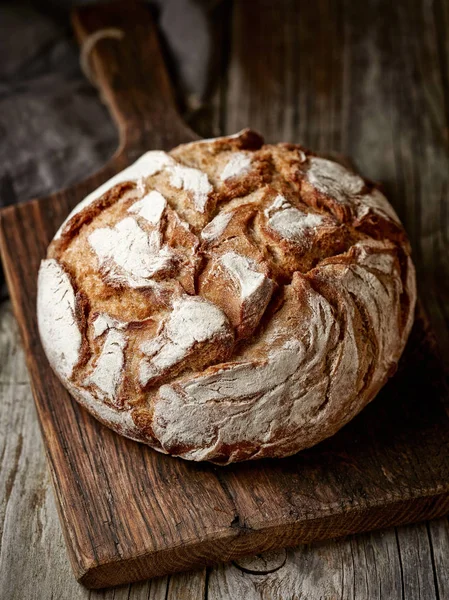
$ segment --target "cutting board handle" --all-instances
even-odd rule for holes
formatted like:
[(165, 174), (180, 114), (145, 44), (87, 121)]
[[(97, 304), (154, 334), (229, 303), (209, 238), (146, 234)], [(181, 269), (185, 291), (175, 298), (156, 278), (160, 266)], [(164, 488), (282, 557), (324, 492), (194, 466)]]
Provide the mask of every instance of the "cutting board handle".
[(165, 65), (156, 29), (149, 8), (139, 2), (129, 1), (76, 8), (72, 14), (73, 27), (81, 48), (82, 57), (90, 73), (90, 77), (95, 83), (119, 130), (120, 144), (118, 155), (126, 155), (127, 163), (146, 150), (157, 148), (168, 149), (178, 144), (199, 137), (182, 121), (177, 109), (174, 94)]

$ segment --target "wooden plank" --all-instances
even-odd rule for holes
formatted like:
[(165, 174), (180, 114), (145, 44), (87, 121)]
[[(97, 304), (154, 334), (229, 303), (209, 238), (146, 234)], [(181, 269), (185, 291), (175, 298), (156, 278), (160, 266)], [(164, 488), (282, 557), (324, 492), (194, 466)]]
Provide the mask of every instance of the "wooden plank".
[(15, 600), (26, 598), (32, 599), (58, 597), (62, 589), (68, 598), (78, 598), (79, 587), (72, 575), (58, 518), (40, 433), (32, 398), (23, 352), (19, 342), (18, 329), (9, 305), (3, 302), (0, 306), (0, 448), (1, 464), (0, 487), (0, 595)]
[(221, 565), (212, 570), (209, 579), (208, 600), (227, 600), (238, 598), (249, 600), (283, 600), (287, 598), (306, 598), (310, 600), (337, 598), (344, 600), (395, 600), (401, 598), (408, 600), (446, 598), (437, 592), (433, 579), (434, 572), (430, 564), (431, 556), (425, 524), (360, 535), (328, 543), (316, 544), (286, 551), (284, 558), (280, 553), (266, 559), (248, 560), (243, 569), (240, 561), (231, 565)]
[(196, 572), (184, 573), (177, 574), (171, 577), (169, 583), (167, 593), (166, 600), (194, 600), (207, 598), (207, 586), (206, 567)]
[(438, 598), (443, 599), (449, 597), (449, 577), (447, 565), (449, 542), (449, 520), (446, 518), (428, 522), (429, 541), (430, 541), (433, 572), (438, 593)]

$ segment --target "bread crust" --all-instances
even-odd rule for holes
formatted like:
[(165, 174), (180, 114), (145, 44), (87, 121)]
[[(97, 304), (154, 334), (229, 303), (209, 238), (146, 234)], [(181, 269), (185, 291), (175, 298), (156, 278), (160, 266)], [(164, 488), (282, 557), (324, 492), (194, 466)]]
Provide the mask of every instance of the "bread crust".
[(258, 134), (247, 129), (235, 135), (182, 145), (169, 152), (147, 152), (136, 163), (89, 195), (71, 214), (53, 239), (39, 270), (37, 314), (41, 339), (51, 366), (73, 397), (100, 421), (118, 433), (184, 459), (224, 464), (251, 459), (288, 456), (331, 436), (371, 401), (395, 370), (412, 326), (416, 296), (415, 274), (407, 237), (398, 217), (378, 187), (347, 168), (293, 144), (266, 145)]

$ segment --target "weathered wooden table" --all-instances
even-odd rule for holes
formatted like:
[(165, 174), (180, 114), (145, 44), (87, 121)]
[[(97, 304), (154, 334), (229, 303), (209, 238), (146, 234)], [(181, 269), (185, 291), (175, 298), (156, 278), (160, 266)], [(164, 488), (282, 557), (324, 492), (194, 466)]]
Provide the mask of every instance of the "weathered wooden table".
[[(351, 156), (366, 176), (384, 183), (389, 196), (405, 224), (413, 244), (421, 297), (434, 325), (443, 356), (449, 356), (449, 68), (449, 2), (441, 0), (387, 2), (382, 0), (348, 1), (250, 0), (222, 6), (216, 44), (221, 51), (221, 84), (208, 111), (197, 125), (205, 136), (232, 132), (249, 125), (265, 134), (267, 141), (299, 141), (317, 150), (332, 150)], [(79, 598), (249, 600), (253, 598), (282, 600), (331, 598), (384, 599), (449, 599), (449, 523), (446, 519), (278, 552), (200, 571), (101, 592), (86, 591), (72, 577), (59, 524), (17, 329), (8, 303), (0, 304), (0, 598), (9, 600), (48, 599), (75, 600)]]

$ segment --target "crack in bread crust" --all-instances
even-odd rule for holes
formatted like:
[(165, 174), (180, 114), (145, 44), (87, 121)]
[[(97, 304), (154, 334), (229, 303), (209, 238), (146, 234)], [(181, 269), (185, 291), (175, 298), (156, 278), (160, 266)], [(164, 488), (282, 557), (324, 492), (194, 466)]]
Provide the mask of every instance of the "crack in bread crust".
[(191, 460), (208, 460), (221, 464), (250, 459), (288, 456), (335, 433), (374, 397), (395, 369), (411, 328), (416, 297), (415, 276), (407, 236), (396, 214), (378, 188), (345, 167), (293, 144), (266, 145), (257, 133), (247, 130), (234, 135), (182, 145), (169, 152), (151, 151), (86, 198), (59, 229), (41, 266), (38, 289), (38, 317), (41, 336), (50, 364), (72, 395), (100, 420), (122, 435), (147, 443), (155, 449)]

